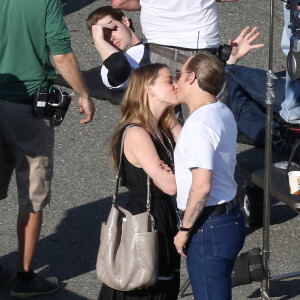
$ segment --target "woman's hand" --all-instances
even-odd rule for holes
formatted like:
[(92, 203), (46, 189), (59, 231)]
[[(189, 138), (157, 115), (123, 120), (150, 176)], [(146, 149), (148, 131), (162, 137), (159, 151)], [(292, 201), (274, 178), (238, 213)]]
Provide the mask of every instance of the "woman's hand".
[(175, 177), (169, 166), (164, 163), (161, 159), (158, 154), (154, 144), (149, 134), (146, 130), (141, 127), (137, 126), (132, 126), (128, 131), (125, 137), (124, 144), (124, 152), (127, 159), (130, 163), (139, 168), (143, 168), (144, 170), (149, 176), (153, 181), (156, 186), (165, 193), (169, 195), (176, 195), (176, 186)]
[(166, 164), (165, 164), (163, 160), (162, 161), (161, 159), (160, 164), (161, 169), (169, 173), (174, 174), (172, 168), (170, 167)]

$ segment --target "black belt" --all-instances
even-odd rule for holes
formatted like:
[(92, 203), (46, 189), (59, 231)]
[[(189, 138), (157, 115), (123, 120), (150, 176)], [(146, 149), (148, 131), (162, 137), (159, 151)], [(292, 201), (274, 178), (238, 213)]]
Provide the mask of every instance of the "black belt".
[[(212, 216), (217, 216), (223, 214), (228, 211), (228, 212), (232, 210), (235, 206), (235, 200), (231, 200), (231, 201), (217, 205), (210, 206), (206, 206), (203, 211), (202, 210), (201, 216), (205, 216), (206, 218)], [(177, 211), (182, 217), (183, 219), (184, 211), (178, 209)]]
[(217, 54), (218, 50), (217, 48), (213, 48), (193, 49), (186, 48), (172, 47), (166, 46), (150, 43), (145, 45), (145, 47), (150, 50), (149, 51), (154, 53), (165, 58), (184, 64), (187, 60), (190, 57), (178, 52), (181, 51), (193, 51), (204, 52), (209, 53), (215, 55)]

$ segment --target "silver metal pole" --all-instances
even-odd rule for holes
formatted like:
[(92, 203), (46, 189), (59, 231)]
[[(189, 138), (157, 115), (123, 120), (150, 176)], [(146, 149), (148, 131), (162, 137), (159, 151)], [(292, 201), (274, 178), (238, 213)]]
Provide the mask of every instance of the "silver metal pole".
[(263, 264), (265, 269), (267, 273), (267, 277), (261, 282), (261, 299), (270, 299), (269, 294), (270, 275), (269, 268), (270, 246), (270, 197), (271, 175), (272, 149), (272, 136), (274, 92), (273, 91), (274, 80), (276, 77), (273, 72), (273, 45), (274, 13), (274, 1), (270, 0), (270, 18), (269, 41), (269, 69), (267, 74), (266, 91), (266, 122), (265, 145), (265, 168), (264, 179), (264, 206), (263, 235), (263, 249), (262, 253), (263, 259)]

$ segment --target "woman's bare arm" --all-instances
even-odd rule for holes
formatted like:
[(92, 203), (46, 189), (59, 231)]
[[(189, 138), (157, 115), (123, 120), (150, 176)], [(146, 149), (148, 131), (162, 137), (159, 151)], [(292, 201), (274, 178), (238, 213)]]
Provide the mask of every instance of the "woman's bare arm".
[(175, 177), (172, 172), (168, 172), (162, 168), (161, 164), (161, 160), (157, 152), (153, 142), (150, 136), (146, 130), (138, 126), (134, 126), (128, 130), (125, 138), (124, 145), (124, 152), (128, 161), (137, 167), (143, 168), (153, 181), (155, 185), (165, 193), (173, 196), (176, 192), (176, 186)]

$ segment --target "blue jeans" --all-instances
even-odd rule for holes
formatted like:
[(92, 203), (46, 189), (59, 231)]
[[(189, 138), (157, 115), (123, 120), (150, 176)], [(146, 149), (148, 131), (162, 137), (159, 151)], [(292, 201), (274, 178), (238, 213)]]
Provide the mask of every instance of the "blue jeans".
[[(300, 80), (292, 81), (289, 76), (287, 71), (286, 73), (285, 97), (283, 104), (282, 102), (281, 108), (280, 115), (286, 122), (300, 124)], [(290, 45), (291, 29), (288, 28), (288, 24), (290, 23), (290, 10), (285, 8), (285, 3), (283, 3), (284, 9), (284, 19), (285, 23), (282, 36), (281, 45), (283, 51), (286, 57), (290, 49)]]
[(187, 252), (187, 265), (195, 300), (231, 300), (231, 275), (235, 260), (244, 243), (245, 237), (245, 221), (237, 204), (232, 210), (221, 215), (210, 217), (206, 219), (200, 216), (194, 226)]
[[(266, 71), (259, 69), (236, 65), (227, 65), (227, 72), (228, 98), (228, 106), (232, 111), (236, 121), (238, 129), (248, 136), (258, 146), (263, 147), (265, 142), (265, 134), (266, 114), (265, 110), (266, 90)], [(279, 77), (274, 83), (274, 91), (275, 97), (273, 105), (273, 111), (278, 112), (281, 108), (281, 104), (284, 100), (284, 88), (285, 80)], [(280, 125), (274, 121), (273, 124), (274, 129)]]

